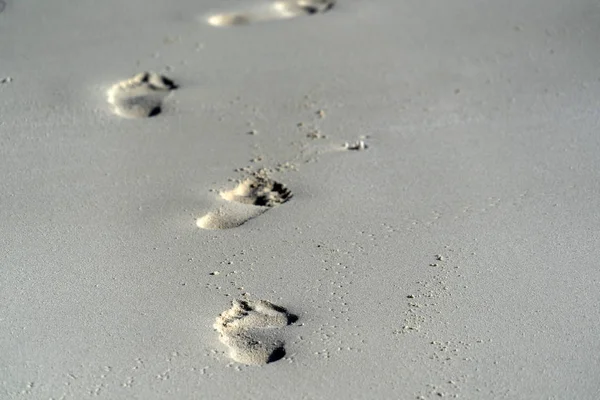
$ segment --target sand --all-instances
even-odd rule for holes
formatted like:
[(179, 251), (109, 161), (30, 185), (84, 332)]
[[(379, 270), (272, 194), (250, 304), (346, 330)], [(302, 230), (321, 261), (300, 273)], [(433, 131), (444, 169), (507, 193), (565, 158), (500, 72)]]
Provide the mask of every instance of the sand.
[[(0, 250), (0, 399), (226, 399), (447, 398), (480, 399), (597, 398), (600, 345), (598, 210), (600, 157), (597, 112), (600, 105), (598, 5), (591, 1), (534, 0), (527, 2), (340, 0), (329, 10), (235, 26), (211, 26), (207, 16), (270, 9), (273, 2), (247, 1), (3, 1), (0, 7)], [(161, 112), (149, 118), (122, 118), (106, 100), (110, 87), (145, 70), (170, 79), (179, 87), (160, 99)], [(235, 302), (264, 300), (298, 317), (291, 325), (242, 331), (233, 351), (212, 325)], [(229, 201), (219, 196), (262, 170), (294, 196), (272, 207)], [(231, 229), (199, 229), (197, 218), (236, 205), (262, 213)], [(230, 358), (250, 340), (260, 341), (261, 362), (247, 365)]]

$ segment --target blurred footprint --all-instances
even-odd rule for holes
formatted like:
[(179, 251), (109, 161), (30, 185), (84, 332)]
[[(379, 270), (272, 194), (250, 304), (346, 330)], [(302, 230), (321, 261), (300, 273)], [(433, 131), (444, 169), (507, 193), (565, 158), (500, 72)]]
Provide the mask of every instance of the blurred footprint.
[(291, 191), (282, 184), (260, 175), (256, 175), (246, 179), (240, 183), (232, 190), (221, 192), (219, 196), (227, 202), (215, 211), (212, 211), (200, 218), (196, 221), (197, 226), (203, 229), (230, 229), (241, 225), (249, 220), (262, 214), (271, 208), (284, 203), (292, 197)]
[(133, 76), (135, 77), (114, 84), (107, 92), (107, 99), (113, 110), (119, 116), (130, 118), (136, 118), (151, 117), (157, 115), (161, 112), (163, 100), (178, 86), (172, 80), (162, 75), (151, 72), (144, 72)]
[(271, 4), (263, 6), (259, 6), (244, 11), (215, 14), (208, 17), (207, 21), (210, 25), (220, 27), (224, 26), (245, 25), (253, 23), (293, 18), (301, 16), (326, 12), (334, 6), (336, 0), (279, 0)]

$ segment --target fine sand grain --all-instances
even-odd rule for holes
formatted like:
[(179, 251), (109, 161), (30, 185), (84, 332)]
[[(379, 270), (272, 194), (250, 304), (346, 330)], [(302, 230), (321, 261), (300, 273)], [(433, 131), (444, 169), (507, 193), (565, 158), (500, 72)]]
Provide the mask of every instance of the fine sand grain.
[[(262, 399), (598, 399), (600, 344), (599, 238), (600, 182), (598, 7), (594, 0), (454, 0), (450, 1), (346, 0), (332, 1), (194, 0), (127, 0), (80, 1), (0, 0), (0, 168), (0, 399)], [(115, 84), (137, 71), (150, 71)], [(219, 187), (221, 194), (198, 194)], [(180, 81), (185, 90), (173, 93)]]

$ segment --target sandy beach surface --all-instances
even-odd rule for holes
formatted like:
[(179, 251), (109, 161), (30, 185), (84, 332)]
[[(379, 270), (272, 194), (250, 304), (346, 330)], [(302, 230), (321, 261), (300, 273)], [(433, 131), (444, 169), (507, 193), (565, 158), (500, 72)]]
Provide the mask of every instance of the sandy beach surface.
[(597, 399), (600, 394), (600, 118), (600, 6), (596, 0), (481, 1), (477, 0), (338, 0), (335, 4), (214, 0), (53, 0), (2, 0), (0, 8), (0, 399), (540, 399)]

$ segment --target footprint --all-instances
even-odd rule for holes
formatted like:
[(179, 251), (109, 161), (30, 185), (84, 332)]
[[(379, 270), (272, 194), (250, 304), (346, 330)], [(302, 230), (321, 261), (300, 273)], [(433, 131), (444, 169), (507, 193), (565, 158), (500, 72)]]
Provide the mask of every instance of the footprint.
[(261, 365), (281, 359), (285, 354), (284, 343), (278, 334), (280, 329), (294, 322), (298, 319), (295, 315), (289, 314), (286, 309), (275, 305), (267, 301), (261, 300), (256, 301), (234, 300), (231, 308), (218, 316), (213, 326), (220, 334), (220, 341), (230, 348), (229, 354), (232, 359), (237, 362), (250, 365)]
[(246, 25), (252, 23), (294, 18), (300, 16), (326, 12), (334, 6), (336, 0), (279, 0), (267, 6), (259, 7), (250, 10), (237, 12), (216, 14), (208, 17), (207, 21), (210, 25), (222, 27), (223, 26)]
[(292, 192), (282, 184), (260, 175), (256, 175), (246, 179), (240, 183), (232, 190), (221, 192), (219, 196), (227, 202), (215, 211), (212, 211), (202, 217), (198, 218), (196, 222), (197, 226), (204, 229), (230, 229), (241, 225), (249, 220), (262, 214), (271, 208), (284, 203), (292, 197)]
[(136, 75), (132, 78), (114, 84), (107, 92), (107, 99), (116, 114), (123, 117), (132, 118), (136, 118), (151, 117), (157, 115), (161, 112), (162, 102), (177, 86), (172, 80), (162, 75), (151, 72), (144, 72)]

